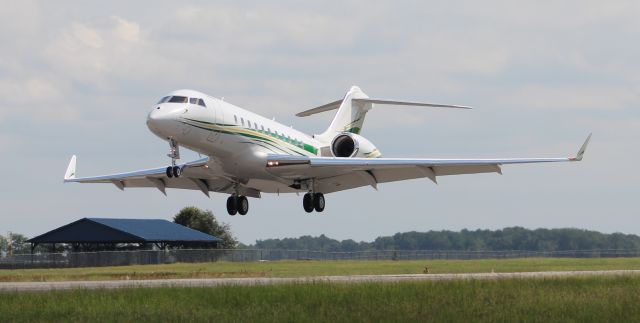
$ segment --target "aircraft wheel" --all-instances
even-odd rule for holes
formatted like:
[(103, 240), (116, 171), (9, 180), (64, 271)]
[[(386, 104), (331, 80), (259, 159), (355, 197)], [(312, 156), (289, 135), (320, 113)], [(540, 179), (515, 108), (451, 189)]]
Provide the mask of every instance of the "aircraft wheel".
[(242, 196), (238, 197), (237, 208), (238, 206), (238, 213), (241, 215), (246, 215), (248, 212), (249, 208), (249, 204), (248, 200), (245, 196)]
[(237, 207), (238, 205), (238, 200), (237, 196), (233, 195), (231, 195), (227, 200), (227, 208), (228, 214), (232, 216), (236, 214), (238, 211)]
[(317, 212), (323, 212), (323, 211), (325, 207), (325, 199), (323, 194), (321, 193), (315, 193), (314, 196), (313, 201), (314, 207)]
[(168, 168), (167, 166), (166, 173), (166, 174), (168, 178), (172, 178), (173, 176), (173, 170), (171, 166), (169, 166)]
[(178, 166), (173, 166), (172, 171), (174, 177), (176, 178), (180, 177), (181, 173), (181, 168)]
[(303, 198), (303, 204), (304, 210), (308, 213), (309, 213), (313, 212), (314, 208), (314, 206), (313, 197), (311, 193), (306, 193)]

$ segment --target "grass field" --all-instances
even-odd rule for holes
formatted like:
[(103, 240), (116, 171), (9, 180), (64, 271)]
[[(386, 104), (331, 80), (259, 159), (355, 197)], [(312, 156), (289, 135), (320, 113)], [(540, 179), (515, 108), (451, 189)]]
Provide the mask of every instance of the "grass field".
[(134, 322), (178, 321), (295, 322), (414, 321), (481, 322), (485, 321), (592, 322), (623, 322), (640, 321), (640, 276), (620, 277), (570, 278), (558, 279), (526, 279), (491, 281), (463, 281), (339, 284), (318, 283), (262, 286), (225, 286), (213, 288), (163, 288), (145, 289), (56, 291), (36, 293), (0, 293), (0, 321), (109, 321)]
[(518, 272), (541, 271), (572, 270), (640, 269), (640, 258), (526, 258), (520, 259), (452, 260), (390, 261), (284, 261), (243, 263), (239, 262), (185, 263), (161, 265), (151, 265), (112, 267), (52, 269), (0, 270), (0, 282), (33, 281), (94, 280), (148, 279), (177, 278), (213, 278), (236, 277), (291, 277), (337, 275), (386, 274), (420, 274), (427, 266), (430, 273), (449, 273)]

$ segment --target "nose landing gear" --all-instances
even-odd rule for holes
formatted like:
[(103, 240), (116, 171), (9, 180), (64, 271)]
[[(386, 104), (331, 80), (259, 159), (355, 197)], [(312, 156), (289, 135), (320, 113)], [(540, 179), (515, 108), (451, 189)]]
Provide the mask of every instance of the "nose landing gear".
[(179, 146), (177, 142), (173, 138), (169, 138), (169, 142), (170, 148), (169, 154), (166, 155), (171, 158), (172, 162), (172, 166), (167, 167), (166, 172), (167, 177), (170, 178), (174, 177), (179, 178), (182, 173), (182, 169), (176, 165), (176, 161), (180, 158)]

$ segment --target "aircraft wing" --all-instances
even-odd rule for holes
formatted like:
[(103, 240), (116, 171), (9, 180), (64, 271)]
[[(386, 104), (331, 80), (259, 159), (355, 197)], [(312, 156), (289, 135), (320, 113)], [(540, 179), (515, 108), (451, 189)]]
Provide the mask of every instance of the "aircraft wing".
[(591, 138), (590, 134), (575, 157), (555, 158), (518, 158), (496, 159), (419, 159), (397, 158), (347, 158), (317, 157), (282, 155), (269, 155), (267, 165), (268, 171), (275, 175), (285, 178), (297, 180), (315, 179), (316, 189), (324, 193), (329, 193), (369, 185), (376, 188), (378, 183), (398, 181), (419, 178), (428, 178), (437, 184), (437, 176), (443, 176), (482, 173), (501, 173), (501, 165), (514, 164), (565, 162), (581, 161)]
[[(166, 167), (161, 167), (129, 172), (80, 178), (76, 177), (76, 156), (73, 155), (64, 177), (64, 182), (89, 183), (110, 183), (122, 190), (126, 188), (139, 187), (157, 187), (162, 193), (166, 195), (166, 188), (171, 188), (199, 190), (208, 196), (210, 191), (225, 193), (234, 193), (234, 182), (222, 176), (216, 176), (209, 168), (209, 156), (190, 162), (180, 164), (176, 165), (182, 169), (182, 173), (179, 178), (168, 178), (166, 174)], [(243, 195), (254, 197), (260, 197), (260, 192), (250, 188), (238, 187)]]

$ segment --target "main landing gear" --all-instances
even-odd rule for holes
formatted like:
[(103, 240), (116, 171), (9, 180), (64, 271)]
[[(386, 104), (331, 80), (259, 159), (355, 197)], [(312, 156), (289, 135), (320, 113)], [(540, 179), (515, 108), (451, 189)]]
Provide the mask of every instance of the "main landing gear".
[(180, 158), (179, 146), (177, 142), (173, 138), (169, 138), (169, 142), (170, 148), (169, 154), (166, 155), (171, 158), (172, 162), (172, 166), (167, 167), (166, 172), (167, 177), (170, 178), (174, 177), (177, 178), (181, 176), (182, 170), (179, 166), (176, 165), (176, 161)]
[(227, 209), (228, 213), (232, 216), (238, 213), (241, 215), (247, 215), (249, 208), (249, 204), (248, 200), (245, 196), (241, 196), (234, 194), (227, 199)]
[(308, 213), (315, 211), (319, 212), (323, 212), (325, 205), (325, 199), (323, 193), (315, 193), (309, 192), (304, 195), (303, 200), (303, 204), (304, 210)]
[(182, 172), (180, 167), (178, 166), (169, 166), (168, 168), (167, 166), (166, 173), (167, 177), (172, 178), (172, 177), (179, 178)]

